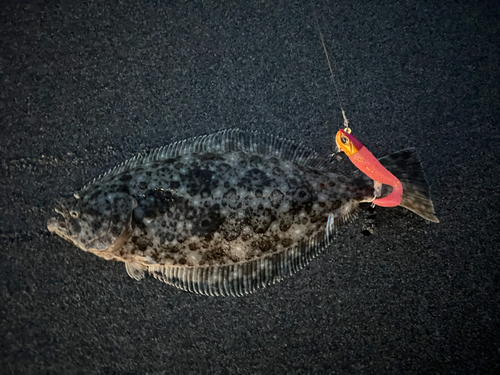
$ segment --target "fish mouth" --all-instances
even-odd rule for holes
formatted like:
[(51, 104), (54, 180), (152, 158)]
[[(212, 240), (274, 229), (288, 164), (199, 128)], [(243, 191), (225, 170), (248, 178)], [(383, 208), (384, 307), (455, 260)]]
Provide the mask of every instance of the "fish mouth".
[(55, 217), (53, 217), (47, 221), (47, 228), (51, 233), (55, 233), (60, 234), (63, 230), (64, 232), (67, 230), (67, 226), (65, 222), (66, 221), (62, 221)]
[(68, 224), (66, 220), (64, 202), (61, 200), (57, 200), (54, 211), (60, 216), (50, 218), (47, 222), (47, 228), (51, 233), (55, 233), (61, 236), (67, 232), (68, 228)]
[(47, 228), (49, 232), (54, 233), (67, 240), (73, 242), (68, 233), (68, 224), (64, 214), (62, 210), (59, 207), (54, 210), (61, 216), (50, 218), (47, 222)]
[(52, 233), (57, 235), (65, 240), (78, 246), (76, 242), (76, 235), (73, 239), (68, 233), (68, 226), (66, 222), (55, 217), (51, 218), (47, 221), (47, 229)]

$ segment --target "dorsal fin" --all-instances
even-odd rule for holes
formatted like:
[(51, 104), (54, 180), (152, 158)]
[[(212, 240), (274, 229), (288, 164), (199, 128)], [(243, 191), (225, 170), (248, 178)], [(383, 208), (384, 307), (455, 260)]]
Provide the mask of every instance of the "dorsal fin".
[(165, 160), (192, 153), (207, 152), (221, 152), (241, 151), (263, 155), (271, 155), (306, 166), (322, 170), (332, 169), (332, 165), (327, 158), (322, 158), (313, 150), (299, 143), (280, 137), (254, 131), (244, 131), (236, 128), (223, 130), (213, 134), (194, 137), (173, 143), (153, 150), (146, 154), (140, 154), (118, 165), (107, 172), (100, 175), (82, 189), (83, 191), (96, 182), (105, 178), (117, 175), (128, 169), (152, 162)]
[(327, 223), (324, 231), (285, 250), (267, 257), (244, 263), (238, 263), (226, 266), (204, 267), (185, 267), (152, 265), (148, 266), (148, 271), (158, 279), (185, 291), (211, 296), (241, 296), (273, 284), (285, 277), (295, 273), (304, 267), (327, 247), (332, 240), (335, 229), (332, 215)]

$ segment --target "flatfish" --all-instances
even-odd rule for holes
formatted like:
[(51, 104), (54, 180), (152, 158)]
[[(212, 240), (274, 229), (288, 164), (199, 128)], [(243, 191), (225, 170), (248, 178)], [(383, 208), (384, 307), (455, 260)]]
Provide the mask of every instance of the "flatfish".
[[(96, 178), (72, 197), (59, 200), (54, 210), (63, 217), (51, 218), (47, 224), (49, 230), (82, 249), (105, 259), (124, 262), (129, 275), (138, 281), (147, 272), (167, 283), (187, 291), (207, 295), (240, 296), (272, 284), (304, 267), (333, 241), (335, 228), (344, 223), (354, 214), (360, 203), (373, 201), (374, 195), (374, 182), (360, 172), (349, 176), (339, 174), (327, 158), (320, 157), (316, 152), (298, 143), (268, 134), (230, 129), (213, 134), (180, 141), (128, 160)], [(380, 159), (381, 163), (402, 181), (405, 193), (400, 205), (415, 212), (427, 220), (436, 221), (427, 183), (415, 150), (407, 149)], [(383, 185), (382, 194), (387, 196), (393, 188)]]

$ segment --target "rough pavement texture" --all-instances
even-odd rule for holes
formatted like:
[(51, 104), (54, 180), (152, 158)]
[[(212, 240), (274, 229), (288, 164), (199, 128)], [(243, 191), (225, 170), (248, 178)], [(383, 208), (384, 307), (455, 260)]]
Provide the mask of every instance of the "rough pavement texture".
[(288, 373), (493, 373), (500, 370), (499, 277), (500, 76), (499, 7), (495, 2), (392, 2), (315, 1), (317, 14), (334, 66), (341, 99), (356, 136), (377, 156), (411, 146), (419, 149), (430, 184), (440, 224), (430, 224), (404, 209), (365, 208), (352, 224), (341, 229), (336, 244), (303, 271), (270, 288), (244, 298), (211, 298), (187, 294), (150, 278), (137, 282), (127, 276), (123, 264), (106, 262), (48, 234), (46, 226), (56, 198), (73, 193), (93, 177), (137, 153), (181, 139), (230, 127), (265, 131), (298, 140), (326, 155), (332, 152), (332, 137), (343, 122), (309, 2), (110, 1), (4, 1), (0, 11), (0, 366), (2, 373)]

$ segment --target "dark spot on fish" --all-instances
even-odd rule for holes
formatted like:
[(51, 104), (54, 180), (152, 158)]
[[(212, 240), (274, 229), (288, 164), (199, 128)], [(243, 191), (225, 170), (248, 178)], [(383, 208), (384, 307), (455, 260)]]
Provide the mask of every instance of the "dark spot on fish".
[(276, 189), (271, 193), (270, 198), (271, 204), (274, 208), (278, 208), (279, 207), (284, 196), (282, 192)]
[(255, 191), (255, 197), (257, 198), (261, 198), (263, 194), (262, 190), (258, 189), (256, 190)]
[(239, 237), (241, 230), (241, 228), (239, 224), (235, 222), (231, 222), (233, 223), (227, 223), (223, 228), (222, 233), (226, 241), (233, 241)]
[(241, 234), (241, 239), (244, 241), (248, 241), (251, 237), (252, 236), (248, 233), (245, 233)]
[(260, 156), (256, 155), (252, 155), (249, 160), (251, 165), (254, 166), (256, 166), (262, 163), (262, 158)]
[(225, 181), (223, 185), (225, 189), (226, 188), (229, 188), (231, 186), (229, 182), (227, 181)]
[[(161, 162), (164, 164), (171, 164), (173, 163), (178, 159), (174, 158), (168, 158), (170, 159), (166, 159)], [(166, 170), (168, 167), (169, 166), (166, 166), (162, 167), (162, 170)]]
[(148, 218), (152, 218), (156, 217), (156, 213), (154, 209), (150, 208), (144, 211), (144, 217)]
[(170, 183), (170, 187), (173, 189), (178, 189), (180, 186), (180, 182), (178, 181), (171, 181)]
[(252, 217), (252, 226), (255, 233), (261, 234), (267, 232), (272, 222), (276, 220), (276, 218), (270, 209), (266, 209), (261, 211), (260, 214), (255, 217)]
[(120, 187), (116, 190), (117, 192), (122, 193), (129, 194), (130, 192), (129, 187), (127, 185), (123, 184), (124, 185), (120, 185)]
[(293, 193), (292, 202), (291, 200), (291, 205), (293, 209), (308, 209), (310, 210), (312, 206), (313, 198), (312, 192), (309, 189), (309, 188), (304, 185), (296, 189)]
[(154, 169), (158, 168), (159, 164), (157, 163), (155, 163), (150, 166)]
[(152, 241), (146, 238), (140, 237), (133, 237), (132, 240), (139, 250), (144, 252), (149, 247), (147, 246), (152, 247), (153, 244)]
[(203, 192), (206, 191), (210, 192), (211, 183), (214, 172), (207, 170), (201, 169), (192, 169), (186, 174), (185, 178), (187, 182), (187, 192), (192, 196), (197, 195), (201, 191), (203, 197)]
[[(151, 171), (147, 171), (146, 174), (148, 177), (151, 177), (152, 173)], [(153, 164), (153, 167), (154, 168), (157, 168), (155, 167), (154, 166)]]
[(286, 248), (290, 247), (292, 245), (293, 241), (289, 238), (283, 238), (281, 242), (282, 246)]
[(181, 250), (179, 246), (175, 245), (169, 244), (168, 249), (170, 253), (174, 253), (174, 254), (179, 252)]
[(225, 159), (221, 156), (221, 155), (213, 153), (208, 152), (206, 153), (201, 154), (198, 156), (201, 161), (209, 161), (218, 160), (220, 161)]
[(278, 167), (274, 167), (272, 171), (273, 173), (274, 174), (279, 176), (280, 175), (284, 172), (283, 171), (282, 169)]
[(251, 244), (254, 249), (259, 250), (264, 253), (269, 251), (273, 249), (274, 247), (273, 243), (270, 240), (266, 239), (258, 239), (260, 240), (253, 241), (252, 244)]
[(230, 200), (234, 201), (239, 199), (239, 195), (237, 193), (236, 189), (232, 188), (231, 188), (223, 195), (223, 199), (228, 200)]
[(90, 197), (91, 200), (94, 200), (98, 198), (98, 197), (102, 192), (101, 190), (97, 189)]
[(290, 220), (282, 220), (280, 223), (280, 230), (283, 232), (289, 231), (287, 230), (290, 229), (291, 225), (292, 224)]
[(126, 182), (131, 180), (133, 178), (132, 176), (128, 174), (125, 174), (120, 177), (120, 181)]
[(270, 185), (270, 181), (265, 172), (257, 168), (253, 168), (245, 173), (244, 177), (239, 181), (238, 186), (246, 188), (249, 190), (256, 188), (262, 188)]
[(140, 183), (139, 188), (143, 190), (147, 189), (148, 185), (147, 183), (143, 181), (143, 182)]
[(167, 232), (165, 238), (166, 241), (171, 242), (175, 239), (175, 234), (171, 232)]
[(224, 251), (220, 248), (214, 248), (214, 249), (210, 251), (206, 251), (203, 256), (203, 260), (211, 262), (210, 261), (220, 262), (223, 260), (224, 256)]
[(342, 204), (341, 201), (338, 200), (336, 201), (329, 202), (329, 207), (330, 205), (329, 209), (332, 210), (336, 210), (341, 207)]
[(205, 239), (207, 241), (211, 241), (213, 237), (213, 234), (220, 230), (221, 225), (225, 222), (225, 218), (221, 216), (220, 211), (220, 204), (215, 204), (207, 210), (203, 210), (197, 217), (196, 219), (192, 221), (193, 225), (191, 232), (191, 234)]

